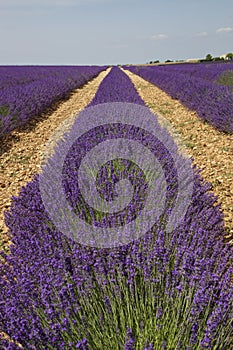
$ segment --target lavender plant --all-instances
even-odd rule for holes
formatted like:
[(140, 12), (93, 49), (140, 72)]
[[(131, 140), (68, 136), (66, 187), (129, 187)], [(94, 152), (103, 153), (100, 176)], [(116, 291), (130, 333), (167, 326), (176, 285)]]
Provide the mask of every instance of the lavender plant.
[[(10, 211), (6, 213), (6, 222), (11, 240), (10, 255), (2, 252), (0, 284), (2, 295), (0, 306), (0, 322), (3, 331), (9, 335), (12, 341), (2, 340), (1, 344), (8, 349), (123, 349), (127, 350), (140, 349), (188, 349), (199, 350), (203, 349), (220, 350), (230, 349), (233, 344), (233, 310), (232, 306), (233, 288), (231, 280), (233, 270), (232, 263), (232, 248), (223, 242), (224, 231), (223, 216), (214, 196), (209, 192), (210, 186), (203, 181), (198, 170), (194, 167), (195, 173), (192, 200), (184, 217), (172, 232), (167, 232), (166, 225), (177, 190), (176, 186), (168, 186), (167, 204), (160, 217), (146, 234), (127, 244), (110, 248), (101, 248), (80, 244), (58, 230), (51, 221), (41, 197), (39, 182), (41, 175), (36, 175), (34, 179), (21, 189), (19, 196), (14, 198)], [(129, 163), (118, 160), (115, 164), (108, 162), (98, 175), (97, 186), (103, 197), (110, 198), (115, 194), (111, 182), (122, 174), (130, 176), (136, 192), (145, 185), (145, 177), (134, 167), (128, 167)], [(97, 93), (99, 100), (95, 99), (94, 104), (102, 102), (102, 96), (108, 96), (112, 85), (120, 87), (115, 96), (118, 102), (119, 95), (127, 96), (127, 90), (131, 91), (129, 103), (139, 98), (130, 81), (121, 71), (115, 67), (102, 83)], [(87, 145), (86, 140), (91, 140), (88, 134), (83, 136), (82, 143), (76, 143), (70, 151), (63, 172), (67, 175), (64, 185), (64, 189), (74, 208), (78, 211), (80, 203), (74, 200), (76, 193), (74, 189), (76, 168), (74, 161)], [(169, 183), (176, 183), (176, 173), (167, 171), (172, 165), (172, 159), (164, 151), (164, 146), (155, 139), (151, 139), (148, 147), (154, 148), (163, 163)], [(103, 129), (93, 135), (101, 142), (109, 130)], [(130, 219), (139, 205), (136, 201), (131, 203), (129, 214)], [(95, 221), (102, 222), (107, 213), (101, 213), (100, 217), (94, 217)], [(116, 138), (122, 131), (127, 138), (127, 130), (117, 128)], [(56, 151), (55, 156), (49, 160), (55, 167)], [(137, 131), (135, 127), (133, 136), (137, 138)], [(114, 95), (108, 97), (114, 102)], [(141, 174), (142, 182), (138, 181)]]

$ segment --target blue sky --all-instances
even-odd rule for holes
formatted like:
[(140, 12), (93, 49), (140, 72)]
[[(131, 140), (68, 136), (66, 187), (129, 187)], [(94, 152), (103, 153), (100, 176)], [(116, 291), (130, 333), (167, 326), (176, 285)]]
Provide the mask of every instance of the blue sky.
[(79, 65), (90, 64), (104, 65), (109, 64), (144, 63), (158, 59), (162, 61), (168, 59), (174, 60), (192, 58), (203, 58), (209, 53), (216, 56), (233, 51), (233, 0), (194, 0), (167, 0), (163, 1), (151, 0), (0, 0), (0, 64), (75, 64)]

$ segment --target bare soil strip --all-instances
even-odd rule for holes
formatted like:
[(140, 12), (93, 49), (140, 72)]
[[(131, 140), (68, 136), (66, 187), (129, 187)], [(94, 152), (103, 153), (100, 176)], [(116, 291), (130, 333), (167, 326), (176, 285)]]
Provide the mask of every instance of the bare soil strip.
[(157, 115), (161, 115), (169, 121), (188, 151), (188, 154), (194, 158), (194, 162), (200, 170), (202, 168), (202, 177), (212, 184), (212, 190), (218, 197), (218, 201), (221, 205), (225, 218), (225, 224), (227, 232), (227, 237), (233, 244), (233, 135), (227, 135), (215, 129), (210, 125), (200, 120), (196, 113), (183, 106), (178, 100), (173, 99), (164, 92), (150, 83), (138, 76), (126, 70), (123, 71), (129, 76), (138, 92), (148, 107)]
[(47, 115), (32, 128), (21, 132), (17, 131), (13, 131), (1, 144), (0, 163), (0, 248), (7, 243), (8, 239), (6, 235), (7, 229), (4, 223), (4, 211), (10, 207), (12, 195), (16, 196), (22, 186), (32, 179), (35, 174), (39, 172), (41, 161), (46, 150), (46, 145), (56, 128), (67, 119), (74, 117), (91, 102), (101, 82), (110, 70), (110, 68), (102, 72), (95, 78), (81, 88), (79, 88), (73, 92), (68, 100), (60, 104), (56, 110)]

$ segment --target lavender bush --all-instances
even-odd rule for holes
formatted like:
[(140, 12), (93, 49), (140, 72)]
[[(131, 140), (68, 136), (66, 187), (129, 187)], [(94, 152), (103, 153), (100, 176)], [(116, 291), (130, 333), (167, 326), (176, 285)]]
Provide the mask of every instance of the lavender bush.
[[(20, 343), (23, 349), (123, 349), (127, 350), (140, 349), (149, 350), (156, 349), (200, 349), (223, 350), (230, 349), (233, 344), (233, 311), (232, 307), (233, 287), (231, 280), (233, 271), (232, 264), (232, 249), (223, 242), (224, 231), (223, 216), (214, 196), (209, 193), (209, 185), (201, 179), (199, 171), (195, 169), (193, 197), (185, 216), (178, 226), (169, 234), (166, 230), (166, 221), (171, 209), (176, 187), (171, 186), (168, 191), (172, 195), (163, 213), (150, 230), (139, 239), (122, 246), (109, 249), (102, 249), (79, 244), (57, 230), (45, 210), (39, 187), (40, 175), (36, 175), (34, 179), (21, 189), (19, 196), (15, 197), (10, 210), (5, 217), (12, 243), (9, 254), (2, 253), (0, 286), (2, 294), (0, 306), (0, 322), (3, 331), (9, 335), (14, 343), (2, 339), (2, 345), (8, 349), (22, 349), (16, 342)], [(128, 102), (140, 100), (129, 79), (115, 67), (101, 84), (97, 93), (99, 100), (93, 103), (102, 103), (102, 96), (107, 97), (113, 84), (120, 88), (115, 90), (116, 96), (108, 97), (113, 101), (121, 95), (128, 96)], [(99, 175), (97, 184), (105, 184), (99, 188), (101, 195), (112, 198), (112, 179), (120, 173), (118, 166), (109, 178), (110, 162)], [(75, 167), (71, 165), (72, 155), (83, 147), (79, 144), (70, 151), (70, 159), (66, 164), (66, 173), (70, 176), (66, 182), (65, 189), (68, 197), (75, 184)], [(127, 162), (125, 167), (132, 176), (133, 183), (137, 180), (134, 168), (127, 169)], [(165, 164), (171, 164), (171, 158), (160, 155)], [(164, 148), (154, 140), (158, 154)], [(169, 180), (175, 183), (176, 174), (171, 172)], [(107, 130), (102, 134), (96, 134), (96, 138), (105, 137)], [(101, 213), (100, 222), (105, 217), (106, 213)]]
[(126, 68), (159, 87), (171, 96), (172, 98), (177, 99), (190, 109), (195, 110), (200, 118), (208, 122), (214, 127), (222, 131), (229, 133), (233, 133), (233, 98), (232, 91), (226, 86), (218, 85), (216, 81), (224, 71), (232, 71), (233, 65), (229, 64), (197, 65), (181, 65), (142, 67), (131, 66)]
[(83, 85), (100, 73), (107, 67), (93, 66), (64, 66), (58, 67), (48, 66), (42, 67), (38, 66), (32, 67), (8, 67), (0, 66), (0, 72), (2, 75), (0, 79), (0, 139), (14, 129), (23, 126), (31, 119), (39, 115), (51, 106), (55, 102), (67, 97), (71, 91)]
[(144, 102), (136, 91), (132, 83), (130, 83), (129, 79), (126, 74), (116, 67), (113, 67), (107, 78), (102, 81), (99, 88), (96, 93), (93, 99), (88, 106), (93, 106), (100, 103), (113, 102), (125, 102), (136, 103), (144, 106)]

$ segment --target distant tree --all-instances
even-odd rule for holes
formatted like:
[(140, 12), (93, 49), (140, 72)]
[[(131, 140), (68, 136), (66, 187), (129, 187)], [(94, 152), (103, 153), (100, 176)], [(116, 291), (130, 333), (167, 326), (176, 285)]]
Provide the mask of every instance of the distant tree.
[(227, 55), (226, 53), (226, 58), (229, 60), (233, 60), (233, 53), (228, 53)]
[(214, 56), (213, 61), (220, 61), (225, 59), (220, 57), (219, 57), (215, 57)]
[(165, 63), (173, 62), (173, 61), (168, 59), (168, 60), (165, 61)]
[(161, 62), (158, 60), (154, 60), (156, 61), (151, 61), (146, 64), (152, 64)]
[(207, 54), (205, 60), (208, 61), (212, 61), (212, 59), (213, 59), (211, 54)]

